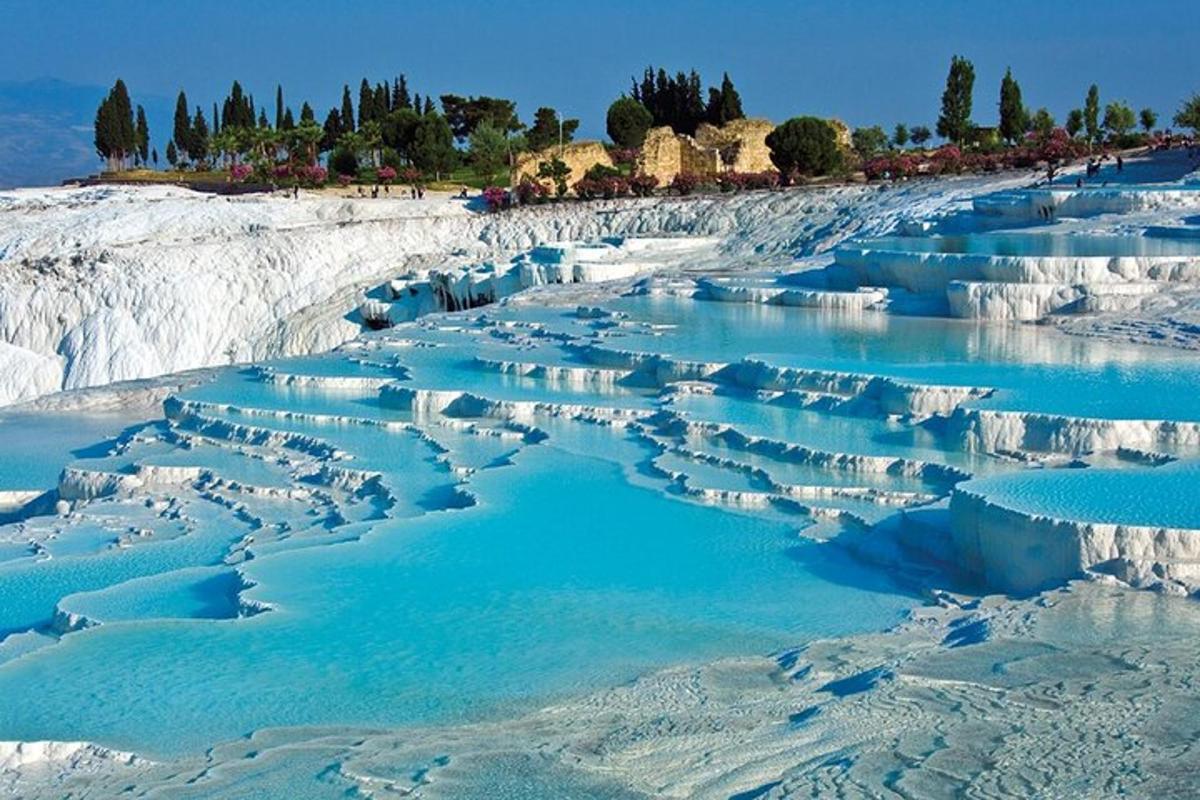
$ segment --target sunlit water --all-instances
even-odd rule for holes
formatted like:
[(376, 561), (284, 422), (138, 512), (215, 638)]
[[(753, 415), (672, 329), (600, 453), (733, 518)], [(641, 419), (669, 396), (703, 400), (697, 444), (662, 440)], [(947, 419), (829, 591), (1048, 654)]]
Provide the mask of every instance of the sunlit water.
[[(1200, 421), (1200, 362), (1168, 351), (1071, 339), (1036, 328), (636, 296), (607, 304), (616, 315), (593, 320), (561, 308), (495, 308), (397, 328), (334, 354), (271, 363), (268, 370), (231, 368), (183, 394), (170, 420), (139, 427), (132, 420), (39, 416), (0, 423), (0, 488), (47, 490), (63, 466), (118, 476), (149, 475), (146, 468), (190, 468), (196, 472), (81, 505), (71, 517), (40, 516), (0, 528), (0, 739), (87, 739), (156, 756), (200, 753), (214, 744), (274, 726), (412, 726), (503, 718), (660, 669), (738, 654), (765, 654), (818, 638), (887, 628), (917, 601), (914, 593), (810, 533), (818, 526), (869, 526), (906, 508), (941, 502), (961, 476), (1021, 511), (1103, 521), (1197, 527), (1194, 452), (1174, 465), (1112, 467), (1113, 454), (1086, 456), (1087, 470), (1033, 469), (1005, 454), (963, 451), (920, 420), (783, 404), (748, 388), (716, 384), (683, 393), (605, 367), (624, 352), (707, 362), (765, 361), (773, 365), (996, 390), (966, 408), (1106, 418)], [(484, 417), (454, 405), (441, 412), (407, 406), (386, 386), (466, 394), (498, 405)], [(838, 456), (893, 458), (948, 470), (854, 469)], [(801, 458), (718, 434), (721, 425), (745, 436), (804, 448)], [(799, 501), (753, 504), (790, 488)], [(672, 420), (713, 425), (679, 435)], [(512, 364), (562, 368), (523, 376)]]

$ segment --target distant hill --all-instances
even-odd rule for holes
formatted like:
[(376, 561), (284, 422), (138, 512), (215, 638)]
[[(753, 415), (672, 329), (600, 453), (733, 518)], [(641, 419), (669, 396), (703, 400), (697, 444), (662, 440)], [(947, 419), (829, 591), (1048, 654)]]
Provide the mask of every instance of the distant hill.
[[(96, 108), (107, 91), (107, 87), (76, 84), (47, 78), (24, 82), (0, 81), (0, 189), (21, 186), (56, 185), (66, 178), (82, 176), (96, 172), (102, 165), (93, 147), (93, 125)], [(134, 98), (133, 102), (144, 104), (150, 120), (152, 139), (156, 142), (161, 138), (155, 128), (155, 120), (169, 119), (168, 104), (163, 98)]]

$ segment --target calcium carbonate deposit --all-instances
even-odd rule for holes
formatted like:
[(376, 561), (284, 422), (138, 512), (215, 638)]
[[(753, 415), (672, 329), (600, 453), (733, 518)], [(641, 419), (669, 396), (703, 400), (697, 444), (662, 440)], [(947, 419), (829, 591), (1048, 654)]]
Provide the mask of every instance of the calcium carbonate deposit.
[(448, 201), (214, 198), (172, 189), (65, 189), (0, 195), (0, 443), (0, 791), (17, 796), (492, 798), (1110, 797), (1195, 795), (1200, 568), (1200, 438), (1196, 218), (1185, 158), (1128, 162), (1125, 183), (1103, 188), (1026, 188), (1030, 175), (541, 207), (490, 216)]

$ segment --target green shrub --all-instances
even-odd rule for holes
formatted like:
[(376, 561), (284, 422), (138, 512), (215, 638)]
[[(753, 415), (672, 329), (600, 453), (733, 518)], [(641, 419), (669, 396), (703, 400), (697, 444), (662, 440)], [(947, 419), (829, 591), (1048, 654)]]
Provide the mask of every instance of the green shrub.
[(337, 174), (356, 175), (358, 172), (358, 161), (356, 156), (350, 149), (339, 147), (333, 150), (329, 158), (329, 164), (332, 171)]
[(614, 143), (623, 148), (637, 148), (641, 146), (649, 129), (653, 123), (651, 112), (641, 103), (634, 99), (623, 96), (610, 105), (607, 114), (606, 125), (608, 134)]
[(808, 176), (825, 175), (840, 170), (843, 165), (843, 155), (837, 143), (837, 135), (833, 126), (825, 120), (814, 117), (797, 117), (789, 120), (774, 129), (766, 138), (766, 143), (770, 149), (772, 161), (783, 176), (804, 175)]

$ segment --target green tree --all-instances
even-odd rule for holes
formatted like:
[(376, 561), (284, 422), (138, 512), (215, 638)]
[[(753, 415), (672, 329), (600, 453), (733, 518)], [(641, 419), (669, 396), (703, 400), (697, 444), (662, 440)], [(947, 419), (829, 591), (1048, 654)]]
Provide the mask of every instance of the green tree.
[(1183, 103), (1173, 118), (1174, 124), (1180, 127), (1191, 128), (1194, 134), (1200, 135), (1200, 94), (1193, 94), (1190, 98)]
[(344, 85), (341, 106), (340, 117), (342, 125), (341, 133), (353, 132), (355, 129), (355, 116), (349, 88), (348, 85)]
[(375, 117), (374, 91), (365, 77), (361, 81), (359, 90), (358, 123), (358, 128), (361, 129), (365, 123), (372, 121)]
[(147, 163), (149, 154), (149, 133), (147, 119), (143, 108), (140, 104), (137, 106), (136, 125), (136, 148), (139, 160), (143, 165)]
[(188, 153), (193, 161), (198, 163), (203, 161), (208, 155), (208, 144), (209, 133), (207, 123), (201, 109), (197, 105), (188, 137)]
[(1089, 88), (1085, 101), (1083, 112), (1084, 127), (1089, 145), (1099, 144), (1101, 131), (1099, 113), (1100, 103), (1098, 85), (1092, 84)]
[(999, 106), (999, 129), (1001, 137), (1011, 145), (1022, 138), (1028, 126), (1027, 113), (1023, 104), (1020, 86), (1012, 76), (1011, 69), (1007, 69), (1001, 84)]
[(1103, 121), (1103, 126), (1112, 138), (1118, 142), (1136, 127), (1137, 122), (1135, 113), (1129, 105), (1122, 101), (1113, 101), (1106, 105)]
[(783, 176), (790, 179), (792, 175), (823, 175), (841, 169), (843, 160), (842, 153), (837, 143), (837, 135), (833, 126), (825, 120), (814, 117), (797, 117), (788, 120), (773, 130), (766, 138), (766, 143), (770, 149), (772, 161)]
[(277, 126), (277, 129), (284, 131), (289, 131), (295, 128), (295, 120), (291, 108), (286, 108), (282, 117), (281, 124)]
[(275, 113), (275, 127), (280, 130), (283, 127), (284, 117), (284, 106), (282, 86), (277, 83), (275, 102), (276, 106)]
[(222, 129), (221, 119), (218, 112), (218, 108), (216, 102), (214, 102), (212, 108), (212, 117), (211, 121), (213, 134), (219, 133)]
[[(186, 94), (181, 90), (178, 95), (174, 113), (173, 140), (176, 146), (177, 156), (180, 149), (184, 151), (182, 155), (182, 161), (187, 159), (187, 144), (190, 136), (191, 124), (191, 118), (188, 108)], [(173, 166), (177, 164), (179, 159), (170, 162)]]
[(151, 159), (154, 166), (157, 170), (159, 159), (158, 153), (156, 148), (151, 149)]
[(412, 103), (407, 84), (406, 76), (401, 73), (394, 81), (392, 101), (392, 110), (407, 109), (411, 109)]
[(722, 126), (731, 121), (745, 117), (740, 97), (727, 72), (723, 76), (722, 84), (719, 88), (713, 87), (709, 88), (709, 98), (705, 116), (708, 122), (715, 125)]
[(1076, 108), (1070, 110), (1065, 124), (1065, 128), (1069, 136), (1073, 138), (1077, 136), (1084, 129), (1084, 112), (1080, 109)]
[(412, 162), (413, 158), (413, 149), (416, 133), (422, 118), (421, 114), (406, 106), (401, 106), (387, 115), (381, 125), (381, 132), (383, 143), (386, 147), (396, 151), (404, 160)]
[(914, 145), (921, 147), (929, 141), (932, 137), (932, 133), (928, 127), (923, 125), (918, 125), (911, 128), (910, 138)]
[(177, 148), (174, 140), (169, 140), (166, 150), (166, 157), (167, 161), (173, 168), (177, 166), (179, 160)]
[(446, 119), (440, 113), (423, 114), (415, 132), (411, 160), (418, 169), (427, 174), (434, 174), (439, 181), (442, 173), (447, 172), (453, 168), (458, 155), (453, 143), (453, 133)]
[(561, 120), (556, 110), (549, 107), (541, 107), (536, 110), (533, 124), (526, 133), (526, 143), (531, 151), (540, 151), (560, 144), (570, 142), (580, 123), (578, 119), (569, 119)]
[(1043, 140), (1049, 137), (1055, 128), (1056, 122), (1051, 113), (1044, 107), (1037, 110), (1032, 116), (1030, 120), (1030, 126), (1033, 132), (1035, 132), (1039, 138)]
[(539, 164), (537, 177), (550, 180), (554, 183), (556, 195), (561, 198), (568, 192), (567, 179), (570, 175), (570, 168), (557, 157), (549, 161)]
[(898, 148), (904, 148), (909, 140), (909, 131), (907, 127), (904, 123), (897, 123), (894, 129), (892, 140), (893, 144)]
[(853, 148), (860, 157), (866, 159), (885, 149), (888, 144), (888, 137), (884, 130), (878, 126), (856, 128), (853, 132), (851, 138)]
[(1139, 114), (1140, 123), (1144, 131), (1147, 135), (1151, 134), (1157, 122), (1158, 118), (1157, 115), (1150, 107), (1142, 108)]
[(606, 123), (607, 133), (614, 143), (623, 148), (640, 148), (647, 133), (654, 121), (651, 112), (638, 100), (623, 95), (612, 103), (608, 109)]
[(327, 115), (323, 127), (324, 134), (320, 144), (320, 148), (323, 153), (332, 150), (342, 132), (343, 127), (339, 111), (335, 108), (331, 108)]
[(301, 123), (306, 122), (315, 122), (315, 113), (313, 109), (307, 101), (303, 102), (300, 114), (300, 119)]
[(506, 99), (483, 96), (477, 97), (464, 97), (448, 94), (440, 97), (445, 116), (456, 138), (462, 141), (468, 140), (476, 127), (485, 122), (501, 133), (515, 133), (523, 127), (517, 117), (515, 102)]
[(952, 59), (942, 99), (942, 109), (937, 124), (937, 131), (939, 135), (959, 145), (965, 142), (973, 127), (971, 120), (973, 86), (975, 77), (973, 65), (969, 60), (956, 55)]
[(469, 136), (468, 154), (475, 169), (490, 184), (494, 184), (506, 165), (509, 153), (509, 144), (504, 132), (495, 126), (490, 121), (486, 120), (476, 126)]

